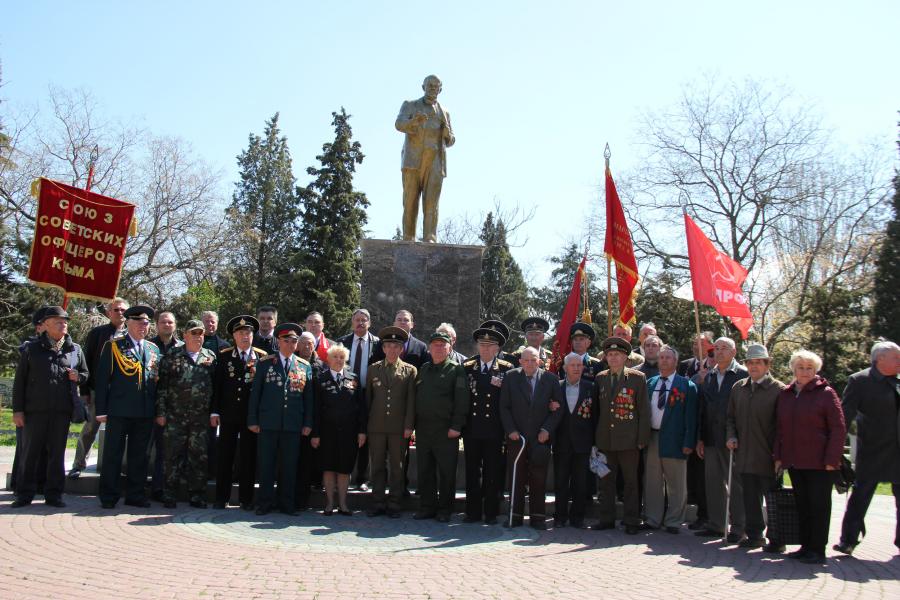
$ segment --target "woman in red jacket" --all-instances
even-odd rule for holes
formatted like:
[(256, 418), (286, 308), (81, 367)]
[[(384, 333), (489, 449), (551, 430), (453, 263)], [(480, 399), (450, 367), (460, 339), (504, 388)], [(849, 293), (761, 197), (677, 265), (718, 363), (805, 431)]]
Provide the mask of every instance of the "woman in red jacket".
[(774, 448), (775, 469), (788, 468), (795, 494), (799, 523), (801, 548), (788, 556), (813, 564), (824, 564), (831, 512), (831, 493), (835, 472), (838, 468), (846, 435), (845, 423), (838, 395), (825, 379), (816, 374), (823, 364), (821, 358), (810, 351), (801, 350), (791, 354), (790, 365), (795, 380), (778, 396), (776, 438)]

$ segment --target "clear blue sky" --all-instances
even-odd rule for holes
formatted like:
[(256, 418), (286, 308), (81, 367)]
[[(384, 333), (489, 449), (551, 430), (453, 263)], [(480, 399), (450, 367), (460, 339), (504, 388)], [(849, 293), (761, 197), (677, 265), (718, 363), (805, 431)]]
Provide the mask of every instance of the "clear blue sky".
[(342, 2), (62, 2), (5, 0), (0, 9), (0, 59), (3, 69), (5, 106), (38, 102), (50, 84), (91, 91), (108, 116), (138, 119), (151, 133), (180, 136), (191, 143), (198, 155), (224, 171), (223, 194), (229, 197), (237, 174), (235, 159), (251, 132), (261, 132), (265, 120), (279, 110), (301, 184), (322, 143), (331, 139), (330, 112), (344, 106), (353, 116), (354, 133), (366, 156), (355, 183), (370, 199), (369, 236), (389, 239), (400, 221), (400, 135), (392, 126), (402, 100), (419, 97), (422, 77), (433, 72), (445, 81), (441, 102), (450, 112), (458, 142), (449, 151), (441, 218), (488, 209), (496, 196), (505, 206), (537, 206), (536, 218), (527, 226), (528, 245), (513, 251), (526, 273), (540, 285), (550, 269), (544, 260), (582, 232), (586, 214), (602, 208), (602, 146), (611, 143), (613, 175), (626, 173), (637, 161), (636, 117), (642, 109), (666, 106), (676, 100), (685, 84), (707, 72), (738, 79), (751, 77), (786, 83), (816, 106), (839, 141), (850, 146), (874, 140), (893, 158), (900, 101), (899, 1), (633, 2), (469, 2), (419, 3), (346, 1)]

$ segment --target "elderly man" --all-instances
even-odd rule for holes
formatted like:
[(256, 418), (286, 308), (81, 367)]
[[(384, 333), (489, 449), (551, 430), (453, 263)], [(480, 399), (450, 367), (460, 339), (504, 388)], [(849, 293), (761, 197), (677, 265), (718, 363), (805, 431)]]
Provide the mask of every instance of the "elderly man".
[(843, 521), (840, 541), (833, 549), (846, 554), (851, 554), (859, 542), (859, 534), (865, 531), (864, 518), (878, 483), (891, 482), (897, 510), (894, 543), (900, 549), (900, 462), (898, 452), (900, 448), (900, 378), (900, 346), (893, 342), (884, 341), (874, 344), (871, 353), (871, 367), (851, 375), (843, 395), (842, 404), (846, 423), (856, 423), (857, 430), (856, 478)]
[[(730, 392), (726, 424), (728, 449), (735, 451), (734, 473), (740, 477), (745, 515), (745, 532), (748, 537), (738, 545), (748, 548), (758, 548), (766, 545), (762, 535), (766, 524), (762, 506), (765, 493), (775, 487), (775, 473), (773, 455), (776, 427), (776, 409), (778, 396), (786, 385), (769, 375), (770, 359), (766, 347), (760, 344), (751, 344), (747, 349), (744, 365), (750, 376), (736, 382)], [(784, 552), (784, 544), (779, 540), (770, 539), (766, 551), (775, 553)]]
[(37, 490), (38, 469), (43, 455), (46, 454), (46, 477), (44, 485), (44, 498), (47, 505), (61, 508), (66, 505), (62, 498), (65, 478), (64, 457), (67, 436), (79, 384), (88, 380), (88, 369), (85, 357), (80, 347), (72, 341), (68, 333), (68, 314), (60, 306), (46, 308), (41, 318), (45, 331), (35, 340), (27, 343), (20, 353), (13, 386), (13, 421), (16, 427), (22, 427), (22, 455), (16, 480), (16, 498), (11, 507), (16, 508), (30, 505)]
[(119, 481), (124, 451), (128, 451), (125, 505), (139, 507), (150, 507), (144, 491), (147, 474), (147, 448), (149, 444), (155, 415), (156, 389), (161, 352), (156, 345), (146, 339), (154, 310), (147, 306), (137, 305), (126, 310), (124, 314), (127, 321), (126, 335), (105, 342), (97, 363), (95, 394), (97, 422), (106, 423), (106, 432), (99, 488), (100, 505), (106, 509), (114, 508), (120, 496)]
[(259, 324), (258, 329), (253, 335), (252, 346), (258, 348), (262, 349), (268, 354), (274, 354), (277, 350), (277, 345), (274, 333), (274, 329), (277, 325), (278, 314), (277, 307), (270, 305), (263, 305), (258, 308), (256, 320)]
[(548, 322), (544, 319), (539, 317), (529, 317), (522, 322), (521, 327), (525, 336), (526, 344), (520, 347), (510, 355), (510, 362), (516, 367), (520, 366), (519, 362), (523, 351), (529, 347), (534, 348), (538, 355), (538, 366), (543, 370), (549, 369), (552, 356), (552, 352), (546, 349), (542, 345), (550, 326)]
[[(359, 383), (363, 388), (364, 393), (367, 380), (368, 366), (384, 357), (380, 340), (369, 331), (371, 324), (371, 316), (368, 310), (364, 308), (357, 308), (351, 318), (352, 332), (338, 339), (338, 343), (349, 349), (348, 365), (352, 372), (357, 375)], [(367, 480), (369, 461), (368, 440), (365, 445), (360, 448), (357, 456), (356, 473), (355, 483), (360, 491), (369, 491)]]
[[(622, 339), (631, 343), (632, 337), (632, 328), (620, 322), (614, 325), (613, 330), (613, 337)], [(625, 365), (627, 368), (636, 369), (643, 363), (644, 357), (633, 350), (627, 357)], [(597, 358), (601, 361), (601, 370), (606, 370), (608, 365), (605, 359), (605, 354), (601, 351)]]
[(400, 358), (406, 363), (418, 368), (427, 360), (427, 348), (424, 342), (411, 334), (414, 327), (414, 322), (412, 313), (407, 310), (399, 310), (395, 316), (393, 326), (403, 329), (408, 334), (408, 338), (404, 345)]
[(311, 368), (308, 362), (294, 355), (302, 328), (294, 323), (283, 323), (274, 328), (279, 351), (258, 361), (254, 375), (249, 403), (247, 422), (249, 430), (258, 435), (258, 454), (259, 484), (256, 515), (266, 515), (276, 506), (275, 481), (278, 472), (278, 507), (284, 514), (296, 515), (296, 475), (301, 436), (309, 436), (312, 430), (314, 397)]
[(438, 103), (437, 98), (442, 89), (441, 79), (434, 75), (428, 75), (422, 84), (424, 96), (417, 100), (404, 102), (395, 121), (395, 128), (406, 135), (402, 152), (403, 214), (403, 240), (414, 241), (417, 225), (420, 195), (424, 215), (423, 232), (423, 241), (430, 243), (436, 242), (438, 206), (443, 180), (446, 175), (446, 149), (456, 142), (450, 122), (449, 113)]
[[(589, 458), (596, 430), (597, 416), (592, 396), (594, 377), (586, 378), (583, 373), (586, 369), (583, 355), (573, 351), (564, 358), (564, 377), (560, 384), (562, 388), (565, 401), (559, 411), (562, 416), (553, 444), (555, 508), (554, 527), (564, 527), (569, 520), (574, 528), (583, 528), (587, 497), (589, 470)], [(568, 505), (571, 498), (571, 511)]]
[(525, 491), (527, 482), (529, 498), (529, 520), (532, 527), (539, 530), (546, 529), (546, 512), (545, 489), (548, 465), (551, 457), (551, 437), (557, 429), (562, 418), (561, 406), (565, 399), (558, 377), (539, 366), (540, 361), (538, 351), (530, 346), (522, 350), (520, 357), (520, 367), (510, 370), (504, 378), (501, 387), (501, 418), (507, 438), (507, 463), (510, 474), (512, 517), (506, 526), (513, 527), (522, 525), (524, 517)]
[(598, 413), (595, 441), (596, 448), (605, 454), (610, 473), (601, 479), (599, 488), (600, 520), (592, 527), (599, 530), (615, 528), (616, 511), (615, 505), (616, 493), (617, 468), (621, 466), (621, 475), (624, 480), (624, 520), (626, 534), (632, 535), (637, 533), (641, 524), (638, 473), (641, 450), (650, 442), (650, 420), (646, 381), (642, 372), (624, 366), (632, 350), (630, 343), (624, 339), (613, 337), (603, 341), (603, 349), (610, 368), (596, 377), (592, 393), (594, 405)]
[(224, 509), (230, 500), (235, 476), (234, 470), (235, 454), (240, 458), (236, 473), (239, 484), (239, 505), (244, 511), (252, 510), (256, 470), (257, 444), (257, 435), (247, 428), (248, 404), (256, 367), (259, 361), (268, 354), (265, 349), (251, 346), (258, 326), (257, 319), (249, 315), (238, 315), (228, 322), (226, 329), (234, 340), (234, 346), (221, 350), (218, 356), (213, 380), (212, 401), (210, 412), (210, 426), (219, 428), (219, 443), (220, 460), (217, 465), (215, 502), (213, 508)]
[[(374, 505), (368, 516), (374, 517), (385, 514), (393, 518), (399, 517), (405, 483), (404, 478), (403, 462), (408, 450), (408, 443), (415, 425), (415, 409), (417, 368), (400, 359), (410, 335), (404, 328), (392, 326), (378, 331), (386, 358), (370, 366), (366, 388), (366, 401), (369, 412), (368, 419), (368, 440), (371, 457), (372, 484)], [(390, 497), (386, 498), (385, 488), (388, 475), (390, 479)]]
[[(726, 499), (731, 452), (727, 447), (727, 414), (731, 390), (738, 381), (749, 376), (749, 372), (736, 362), (736, 343), (728, 337), (719, 337), (714, 344), (714, 353), (716, 368), (707, 372), (701, 385), (700, 420), (699, 438), (696, 449), (698, 456), (704, 460), (708, 521), (705, 527), (694, 534), (703, 537), (723, 537), (729, 525), (725, 520)], [(745, 536), (745, 518), (741, 477), (732, 477), (730, 495), (730, 531), (727, 536), (728, 543), (740, 543)]]
[(467, 357), (455, 350), (455, 346), (457, 339), (456, 331), (452, 324), (443, 322), (435, 330), (439, 332), (445, 333), (450, 337), (451, 343), (451, 349), (449, 358), (458, 364), (462, 364), (466, 361)]
[(643, 345), (646, 338), (652, 335), (657, 335), (657, 330), (655, 324), (652, 322), (647, 322), (641, 326), (639, 330), (638, 341), (638, 347), (635, 351), (639, 353), (639, 354), (643, 354)]
[(316, 350), (316, 343), (317, 339), (313, 333), (309, 331), (305, 331), (300, 336), (295, 354), (310, 363), (314, 376), (318, 375), (321, 371), (329, 369), (327, 365), (319, 356)]
[(435, 332), (430, 336), (429, 345), (431, 361), (427, 362), (418, 370), (416, 382), (415, 423), (417, 470), (420, 504), (420, 510), (413, 518), (420, 519), (436, 518), (440, 522), (449, 522), (454, 496), (460, 436), (466, 421), (469, 403), (465, 372), (463, 367), (449, 359), (451, 347), (450, 337), (445, 333)]
[(657, 529), (664, 526), (667, 533), (678, 534), (684, 518), (687, 492), (687, 458), (694, 450), (697, 437), (697, 412), (698, 394), (696, 386), (688, 379), (676, 374), (678, 359), (677, 350), (664, 344), (658, 352), (659, 374), (648, 379), (650, 422), (651, 435), (646, 458), (644, 494), (645, 500), (645, 523), (648, 528)]
[[(309, 505), (310, 490), (312, 485), (322, 485), (322, 472), (316, 457), (318, 450), (311, 446), (311, 437), (305, 436), (301, 438), (299, 456), (297, 462), (296, 507), (298, 511), (306, 511)], [(322, 375), (330, 377), (328, 364), (320, 358), (316, 350), (317, 337), (310, 331), (304, 331), (300, 336), (295, 355), (308, 362), (311, 368), (313, 381), (317, 381)], [(330, 340), (326, 340), (320, 347), (324, 347), (327, 361), (327, 349), (334, 343)]]
[[(577, 322), (572, 324), (569, 331), (572, 349), (572, 352), (576, 354), (581, 358), (583, 366), (581, 373), (581, 377), (587, 380), (590, 384), (601, 371), (605, 369), (604, 363), (600, 360), (589, 355), (590, 348), (595, 338), (595, 331), (589, 323)], [(561, 379), (565, 379), (567, 373), (564, 369), (564, 365), (560, 365), (559, 375)]]
[(165, 484), (163, 505), (167, 508), (175, 508), (179, 484), (182, 478), (187, 482), (190, 506), (197, 508), (206, 508), (207, 456), (207, 434), (210, 427), (210, 408), (213, 392), (213, 380), (217, 357), (212, 351), (203, 347), (204, 326), (199, 320), (189, 320), (183, 332), (184, 344), (163, 356), (160, 362), (156, 402), (156, 424), (164, 428), (165, 468)]
[(96, 420), (95, 387), (98, 362), (102, 348), (107, 341), (123, 335), (126, 321), (124, 315), (129, 306), (128, 302), (117, 296), (106, 305), (106, 315), (109, 320), (107, 324), (97, 326), (90, 330), (84, 344), (83, 349), (90, 374), (87, 381), (81, 385), (80, 393), (85, 405), (89, 407), (89, 414), (78, 439), (75, 455), (71, 469), (68, 474), (68, 478), (77, 478), (86, 467), (91, 447), (95, 440), (101, 424)]
[[(34, 329), (34, 334), (25, 338), (18, 348), (19, 352), (22, 353), (28, 344), (40, 338), (42, 333), (45, 331), (44, 320), (45, 311), (51, 307), (45, 305), (40, 307), (33, 313), (32, 322)], [(23, 427), (16, 426), (15, 431), (15, 451), (9, 481), (9, 489), (16, 490), (17, 473), (22, 460), (23, 452), (22, 448), (23, 444), (22, 437)], [(46, 451), (42, 455), (38, 463), (37, 486), (38, 493), (42, 495), (47, 468), (47, 456)]]
[(641, 345), (642, 354), (644, 358), (644, 362), (636, 368), (642, 372), (648, 380), (652, 377), (657, 376), (660, 370), (658, 364), (660, 350), (663, 345), (661, 338), (654, 334), (645, 337)]
[(472, 333), (477, 345), (479, 355), (463, 362), (468, 384), (471, 408), (463, 432), (466, 467), (466, 516), (463, 521), (470, 523), (480, 521), (483, 515), (486, 524), (495, 524), (499, 511), (499, 499), (502, 492), (503, 472), (503, 447), (504, 433), (499, 411), (500, 389), (504, 376), (512, 367), (511, 363), (497, 357), (505, 339), (498, 328), (479, 328)]

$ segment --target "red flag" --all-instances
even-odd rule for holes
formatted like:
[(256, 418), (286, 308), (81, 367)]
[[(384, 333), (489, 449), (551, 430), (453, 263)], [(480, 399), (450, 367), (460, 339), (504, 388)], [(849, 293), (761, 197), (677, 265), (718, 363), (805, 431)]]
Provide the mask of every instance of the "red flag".
[(324, 332), (320, 332), (317, 342), (316, 352), (319, 357), (323, 362), (327, 362), (327, 352), (330, 347), (328, 339), (325, 337)]
[(47, 179), (41, 178), (32, 184), (32, 193), (38, 201), (34, 236), (32, 244), (28, 278), (38, 286), (59, 288), (68, 297), (108, 301), (116, 296), (125, 252), (127, 237), (136, 233), (135, 208), (132, 204)]
[(559, 373), (565, 357), (571, 350), (571, 342), (569, 331), (572, 325), (577, 320), (579, 304), (581, 293), (581, 284), (586, 263), (586, 255), (582, 260), (576, 272), (572, 287), (565, 307), (556, 328), (556, 338), (553, 345), (553, 351), (551, 361), (551, 370)]
[(746, 339), (748, 330), (752, 327), (753, 319), (741, 287), (748, 274), (742, 266), (724, 253), (716, 249), (713, 244), (691, 218), (684, 213), (694, 301), (714, 307), (719, 314), (729, 318), (742, 335), (742, 339)]
[(639, 279), (632, 241), (620, 200), (610, 171), (607, 166), (605, 176), (606, 198), (606, 236), (604, 249), (607, 256), (614, 260), (616, 265), (616, 277), (619, 300), (619, 320), (624, 324), (630, 324), (636, 321), (635, 308), (637, 293), (637, 286)]

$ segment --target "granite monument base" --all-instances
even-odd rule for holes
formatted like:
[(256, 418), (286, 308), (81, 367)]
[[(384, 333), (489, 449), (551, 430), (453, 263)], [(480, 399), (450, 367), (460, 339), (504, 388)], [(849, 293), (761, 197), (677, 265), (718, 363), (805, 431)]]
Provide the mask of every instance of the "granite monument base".
[(406, 309), (413, 313), (414, 323), (413, 335), (427, 342), (428, 335), (444, 322), (452, 323), (458, 334), (456, 349), (469, 357), (477, 352), (470, 334), (480, 325), (480, 282), (484, 247), (385, 240), (365, 239), (362, 243), (361, 304), (371, 312), (373, 330), (392, 323), (397, 310)]

